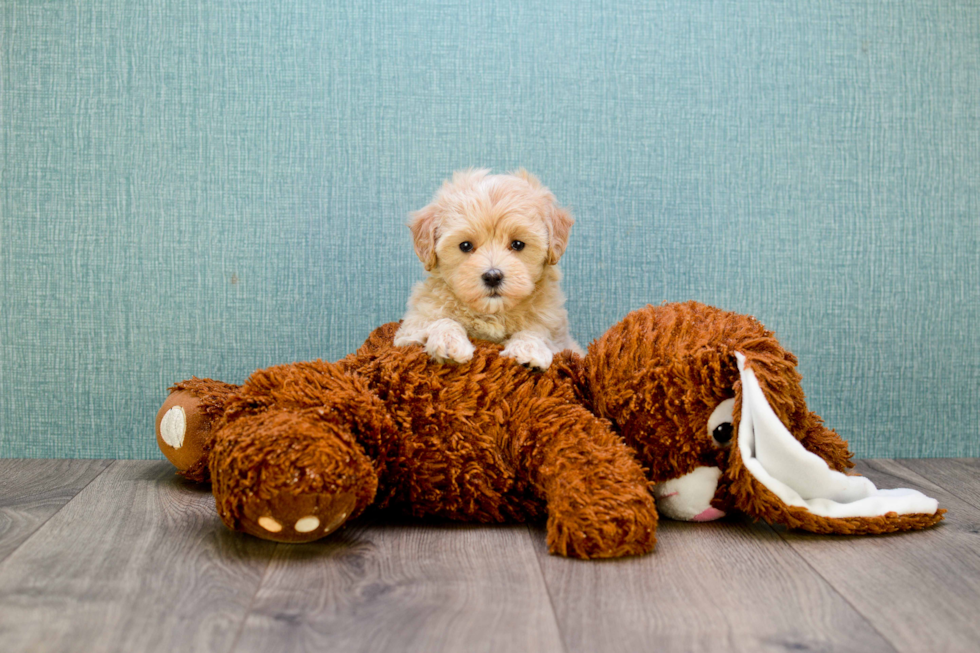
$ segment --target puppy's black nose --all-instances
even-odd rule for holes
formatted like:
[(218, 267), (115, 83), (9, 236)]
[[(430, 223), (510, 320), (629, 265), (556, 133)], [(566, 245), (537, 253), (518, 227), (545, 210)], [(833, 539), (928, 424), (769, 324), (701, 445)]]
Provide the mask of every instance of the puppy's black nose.
[(481, 277), (485, 285), (489, 288), (494, 289), (501, 285), (504, 278), (503, 272), (495, 268), (487, 271)]

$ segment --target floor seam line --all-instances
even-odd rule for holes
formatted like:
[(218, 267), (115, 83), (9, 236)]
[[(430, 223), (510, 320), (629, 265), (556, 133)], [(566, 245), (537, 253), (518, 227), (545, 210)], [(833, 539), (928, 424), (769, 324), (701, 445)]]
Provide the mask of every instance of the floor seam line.
[(975, 498), (968, 498), (961, 496), (958, 492), (951, 489), (945, 485), (939, 480), (928, 478), (913, 468), (905, 464), (905, 460), (916, 460), (914, 459), (892, 459), (894, 462), (915, 475), (935, 485), (951, 495), (978, 510), (980, 510), (980, 503), (975, 503)]
[[(118, 463), (118, 459), (107, 459), (111, 461), (82, 487), (64, 504), (40, 523), (29, 536), (22, 541), (18, 546), (3, 557), (0, 561), (0, 570), (4, 564), (26, 544), (36, 537), (46, 524), (73, 502), (94, 482), (110, 469)], [(106, 459), (97, 459), (100, 460), (108, 460)]]
[(784, 537), (784, 534), (775, 529), (772, 525), (768, 525), (779, 538), (790, 550), (794, 555), (804, 562), (804, 564), (824, 582), (826, 583), (829, 589), (849, 606), (874, 632), (878, 634), (887, 645), (896, 653), (900, 653), (900, 650), (892, 640), (888, 637), (878, 628), (874, 622), (837, 588), (831, 580), (826, 577)]
[(279, 552), (283, 544), (277, 543), (275, 549), (269, 557), (260, 579), (244, 613), (241, 622), (229, 648), (227, 653), (232, 653), (236, 650), (248, 619), (251, 614), (256, 602), (258, 594), (261, 590), (268, 576), (273, 561)]
[(525, 530), (529, 537), (529, 543), (537, 565), (542, 582), (545, 588), (554, 621), (562, 650), (566, 653), (569, 651), (555, 605), (550, 586), (549, 585), (541, 562), (541, 558), (538, 549), (534, 543), (534, 536), (529, 525), (525, 524)]

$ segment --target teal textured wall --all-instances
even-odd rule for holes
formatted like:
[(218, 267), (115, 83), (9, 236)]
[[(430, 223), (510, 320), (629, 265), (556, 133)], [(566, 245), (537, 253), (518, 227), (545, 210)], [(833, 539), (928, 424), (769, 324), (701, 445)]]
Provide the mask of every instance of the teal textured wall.
[(410, 285), (423, 276), (403, 222), (453, 169), (475, 165), (503, 171), (523, 165), (539, 175), (579, 218), (563, 263), (574, 335), (588, 342), (634, 307), (692, 298), (758, 316), (799, 357), (810, 404), (864, 456), (980, 456), (980, 4), (950, 0), (881, 3), (870, 0), (713, 2), (387, 2), (135, 0), (5, 0), (0, 15), (0, 456), (155, 457), (151, 422), (170, 382), (196, 374), (240, 382), (254, 368), (300, 359), (337, 359), (357, 346), (373, 326), (400, 317)]

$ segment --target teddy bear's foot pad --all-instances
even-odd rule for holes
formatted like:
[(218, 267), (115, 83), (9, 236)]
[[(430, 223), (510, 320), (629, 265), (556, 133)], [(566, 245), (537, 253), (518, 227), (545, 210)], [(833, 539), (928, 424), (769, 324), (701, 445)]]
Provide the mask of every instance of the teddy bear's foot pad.
[(158, 412), (156, 420), (156, 433), (158, 446), (163, 454), (182, 472), (206, 463), (205, 443), (210, 430), (210, 421), (202, 408), (200, 400), (190, 392), (178, 391), (170, 394)]
[(262, 539), (287, 543), (301, 543), (314, 541), (328, 535), (344, 524), (355, 508), (355, 497), (351, 494), (343, 494), (335, 497), (313, 497), (293, 498), (288, 502), (271, 501), (262, 506), (254, 506), (246, 512), (253, 514), (263, 513), (254, 520), (247, 515), (242, 521), (242, 530)]

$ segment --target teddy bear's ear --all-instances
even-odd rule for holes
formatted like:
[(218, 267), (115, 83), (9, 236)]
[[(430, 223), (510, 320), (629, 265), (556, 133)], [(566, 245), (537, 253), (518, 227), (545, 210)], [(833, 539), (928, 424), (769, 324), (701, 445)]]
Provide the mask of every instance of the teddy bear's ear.
[(728, 475), (731, 480), (731, 491), (735, 506), (752, 517), (813, 532), (849, 534), (890, 532), (923, 528), (941, 520), (944, 510), (939, 510), (937, 501), (913, 489), (880, 490), (865, 477), (847, 475), (831, 468), (823, 458), (807, 449), (784, 425), (774, 411), (751, 365), (744, 355), (737, 353), (740, 380), (736, 392), (734, 423), (736, 441), (733, 445)]
[(416, 212), (411, 213), (408, 225), (412, 234), (415, 252), (427, 271), (433, 270), (437, 262), (436, 249), (436, 242), (438, 237), (439, 215), (438, 207), (433, 203)]

